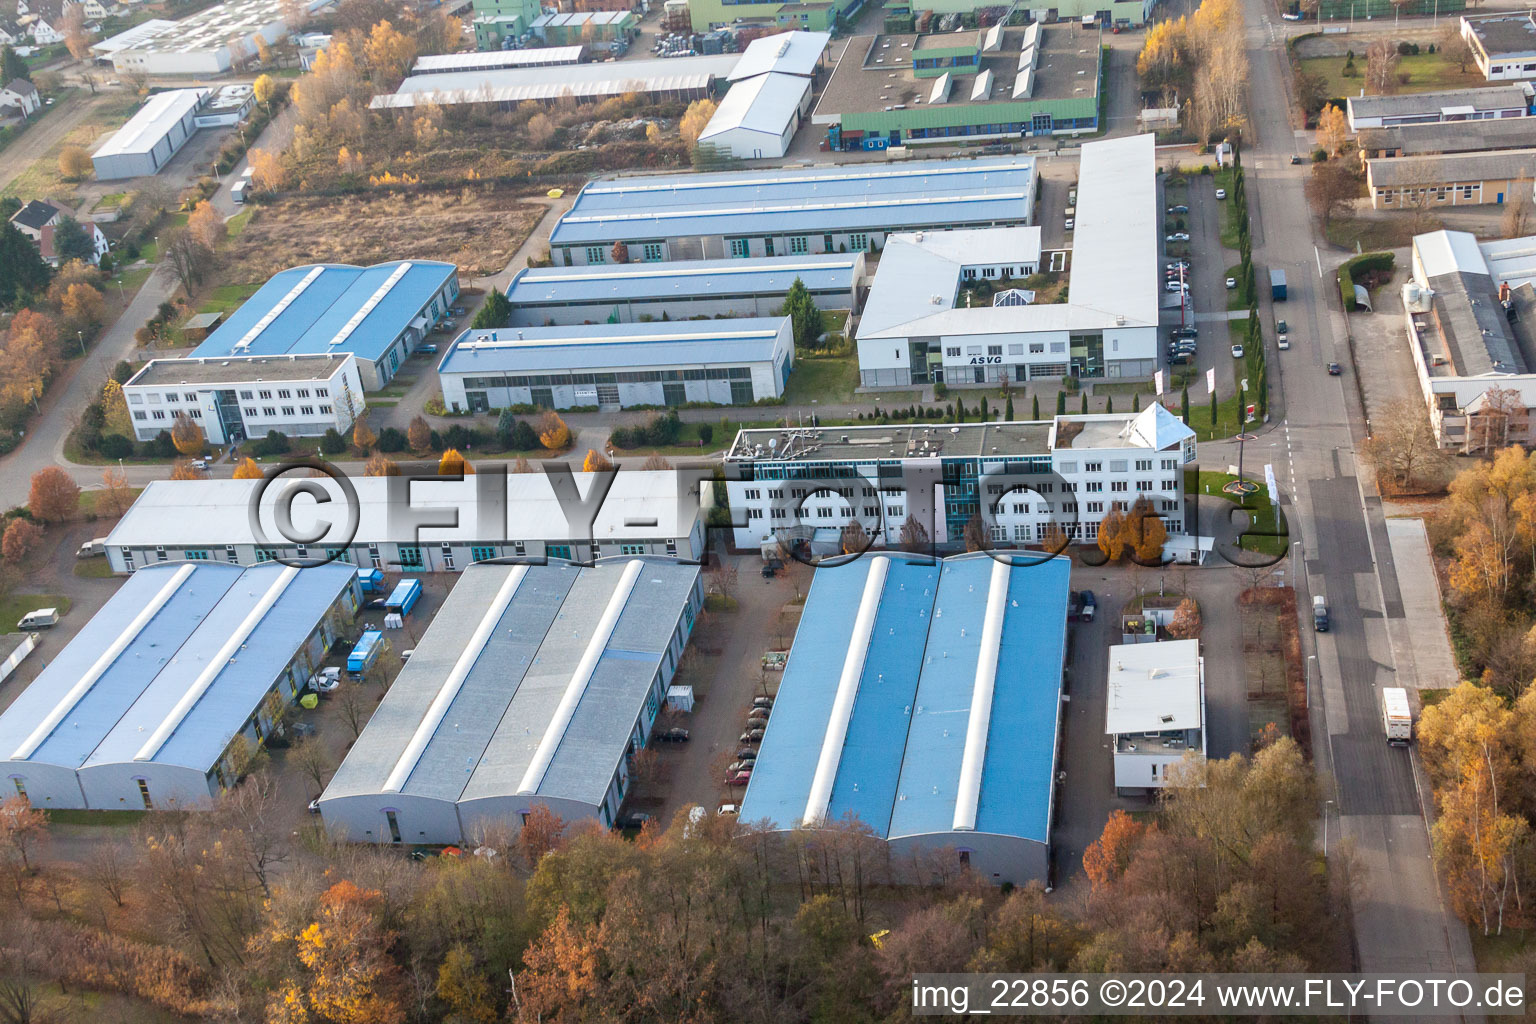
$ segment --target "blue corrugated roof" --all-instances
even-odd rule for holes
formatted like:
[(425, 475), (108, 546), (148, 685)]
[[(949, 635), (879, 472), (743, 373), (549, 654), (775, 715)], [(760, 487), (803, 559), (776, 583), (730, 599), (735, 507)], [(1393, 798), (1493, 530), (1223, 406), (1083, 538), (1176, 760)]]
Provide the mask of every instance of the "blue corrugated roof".
[[(887, 577), (828, 808), (829, 820), (851, 812), (886, 838), (951, 831), (994, 560), (982, 554), (945, 559), (940, 569), (895, 557)], [(1047, 841), (1070, 565), (1059, 560), (1010, 569), (1000, 651), (978, 802), (976, 831)], [(871, 557), (844, 566), (817, 571), (742, 810), (744, 821), (767, 819), (791, 828), (802, 819)]]
[[(86, 764), (132, 760), (207, 664), (284, 568), (275, 564), (247, 568), (205, 562), (196, 565), (188, 577), (27, 760), (78, 768)], [(154, 760), (206, 770), (211, 767), (337, 595), (354, 581), (353, 567), (337, 564), (303, 570), (253, 631), (243, 650), (220, 674), (161, 747)], [(8, 759), (183, 566), (168, 563), (138, 570), (0, 717), (0, 757)]]
[(507, 293), (513, 306), (555, 303), (580, 303), (659, 298), (687, 298), (785, 293), (797, 277), (813, 292), (852, 292), (859, 254), (845, 254), (627, 264), (605, 264), (583, 267), (529, 268), (518, 273)]
[[(457, 271), (452, 263), (413, 260), (386, 263), (366, 268), (343, 265), (310, 265), (292, 268), (273, 276), (194, 351), (193, 356), (207, 357), (301, 353), (353, 352), (363, 359), (378, 359)], [(332, 347), (331, 340), (346, 331), (347, 325), (405, 261), (411, 265), (339, 344)], [(287, 306), (244, 347), (236, 347), (261, 321), (292, 294)]]
[(788, 317), (512, 328), (490, 331), (469, 329), (456, 340), (439, 363), (439, 373), (509, 373), (655, 365), (762, 362), (773, 360), (780, 336), (790, 331)]
[(551, 245), (636, 239), (805, 232), (809, 234), (863, 228), (870, 230), (1028, 222), (1032, 206), (1034, 163), (1030, 156), (989, 160), (923, 161), (907, 165), (843, 165), (838, 167), (690, 175), (645, 176), (594, 182), (586, 186), (552, 232)]

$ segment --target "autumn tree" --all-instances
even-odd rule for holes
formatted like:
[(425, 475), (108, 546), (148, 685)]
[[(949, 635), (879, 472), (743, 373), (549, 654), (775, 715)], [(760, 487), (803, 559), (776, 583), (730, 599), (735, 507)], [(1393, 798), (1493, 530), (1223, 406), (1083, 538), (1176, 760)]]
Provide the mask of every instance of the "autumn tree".
[(43, 530), (25, 518), (18, 517), (11, 520), (0, 539), (0, 553), (8, 563), (17, 564), (23, 561), (36, 547), (43, 537)]
[(1148, 28), (1145, 34), (1143, 47), (1137, 57), (1136, 68), (1144, 88), (1151, 90), (1161, 89), (1181, 82), (1194, 56), (1187, 17), (1163, 19)]
[(387, 19), (374, 24), (364, 49), (364, 57), (375, 78), (388, 87), (393, 87), (409, 72), (417, 57), (416, 41), (409, 35), (401, 32)]
[(191, 416), (184, 412), (178, 412), (172, 422), (171, 431), (172, 440), (178, 452), (190, 458), (201, 455), (207, 445), (201, 428)]
[(371, 451), (377, 443), (377, 436), (364, 417), (360, 417), (355, 421), (352, 433), (352, 442), (355, 448), (360, 452), (366, 453)]
[(411, 420), (407, 429), (407, 440), (411, 449), (418, 454), (425, 453), (431, 450), (432, 443), (430, 426), (422, 416), (418, 415)]
[(64, 470), (56, 466), (49, 466), (34, 473), (31, 477), (28, 506), (34, 518), (50, 524), (63, 522), (73, 517), (78, 508), (80, 489)]
[(77, 181), (85, 180), (90, 177), (93, 169), (93, 163), (89, 154), (84, 148), (70, 145), (63, 148), (60, 152), (58, 159), (58, 166), (60, 174), (67, 179)]
[(594, 449), (589, 449), (584, 458), (582, 468), (582, 472), (612, 472), (617, 469), (612, 462)]
[(125, 513), (131, 505), (133, 498), (125, 472), (117, 468), (107, 468), (102, 475), (102, 495), (97, 504), (98, 510), (108, 516), (119, 516)]
[(374, 452), (368, 459), (364, 467), (364, 476), (397, 476), (401, 474), (401, 470), (397, 464), (382, 453)]
[(713, 100), (706, 98), (691, 101), (679, 123), (679, 132), (684, 144), (691, 148), (696, 145), (699, 138), (716, 112), (716, 105)]
[(542, 803), (533, 802), (529, 812), (517, 834), (516, 849), (529, 870), (536, 869), (545, 855), (561, 847), (566, 827), (565, 821)]
[(61, 29), (68, 52), (78, 61), (85, 62), (90, 57), (91, 34), (87, 27), (84, 5), (75, 4), (64, 8)]
[(18, 795), (13, 795), (0, 802), (0, 853), (20, 866), (23, 872), (33, 871), (33, 860), (39, 848), (46, 844), (49, 838), (46, 815), (40, 810), (32, 808), (26, 799)]
[(1465, 76), (1475, 59), (1471, 47), (1462, 34), (1458, 19), (1450, 19), (1440, 34), (1438, 40), (1438, 50), (1443, 61), (1457, 66), (1459, 72)]
[(1134, 539), (1127, 533), (1125, 515), (1117, 508), (1111, 507), (1100, 522), (1097, 537), (1097, 545), (1103, 554), (1111, 561), (1118, 561)]
[(663, 456), (659, 454), (653, 454), (648, 456), (641, 466), (642, 470), (653, 471), (670, 470), (674, 467), (671, 462)]
[(1318, 117), (1317, 138), (1318, 145), (1326, 151), (1329, 156), (1339, 156), (1348, 140), (1349, 130), (1347, 119), (1343, 110), (1338, 105), (1330, 104), (1323, 108)]
[(284, 187), (288, 181), (288, 171), (278, 154), (264, 149), (250, 149), (247, 156), (248, 166), (252, 176), (252, 182), (257, 188), (267, 191), (275, 191)]
[(214, 253), (206, 246), (186, 227), (173, 228), (162, 236), (158, 252), (169, 265), (178, 282), (190, 294), (202, 282), (211, 268)]
[(453, 1021), (469, 1024), (493, 1024), (498, 1018), (496, 1002), (485, 970), (466, 945), (459, 943), (450, 948), (438, 969), (436, 994), (448, 1007)]
[(1533, 222), (1536, 222), (1536, 204), (1533, 204), (1532, 196), (1523, 190), (1515, 190), (1513, 194), (1506, 197), (1505, 209), (1500, 219), (1500, 233), (1505, 238), (1513, 238), (1524, 237), (1532, 232)]
[(1099, 838), (1095, 839), (1084, 851), (1083, 866), (1093, 888), (1098, 891), (1121, 875), (1129, 863), (1131, 855), (1136, 845), (1146, 833), (1146, 826), (1122, 810), (1116, 810), (1110, 816)]
[(537, 430), (540, 443), (546, 450), (561, 450), (571, 442), (571, 432), (561, 417), (553, 410), (546, 410), (540, 417)]
[(275, 92), (275, 82), (271, 75), (265, 73), (258, 76), (254, 81), (252, 86), (254, 98), (270, 112), (270, 104)]
[(406, 984), (399, 968), (389, 953), (396, 936), (382, 924), (384, 901), (381, 891), (360, 888), (345, 879), (333, 885), (321, 896), (316, 918), (293, 937), (293, 953), (301, 969), (270, 996), (269, 1019), (292, 1021), (315, 1019), (340, 1024), (403, 1024), (406, 1017)]
[(1168, 627), (1168, 632), (1177, 639), (1194, 639), (1199, 636), (1202, 628), (1201, 614), (1198, 603), (1193, 597), (1185, 597), (1180, 602)]
[(547, 114), (541, 112), (530, 118), (525, 127), (525, 131), (532, 146), (537, 149), (542, 149), (548, 146), (554, 136), (556, 128), (553, 122)]
[(227, 227), (224, 221), (208, 200), (199, 202), (188, 217), (187, 228), (189, 232), (203, 247), (211, 252), (227, 237)]
[(1450, 457), (1441, 448), (1431, 425), (1423, 401), (1403, 398), (1389, 405), (1381, 416), (1374, 419), (1372, 434), (1364, 443), (1363, 454), (1377, 476), (1378, 486), (1386, 493), (1400, 493), (1424, 486), (1433, 488), (1441, 485), (1450, 466)]
[(98, 325), (103, 321), (105, 312), (105, 301), (103, 295), (97, 288), (85, 283), (70, 284), (65, 291), (61, 304), (61, 311), (76, 327)]
[(1370, 44), (1366, 52), (1365, 90), (1367, 94), (1386, 95), (1397, 92), (1399, 84), (1397, 77), (1397, 70), (1401, 61), (1395, 42), (1385, 37), (1380, 37)]
[(474, 473), (473, 465), (456, 449), (448, 448), (443, 453), (439, 463), (438, 472), (439, 476), (459, 476), (470, 475)]
[(860, 554), (870, 547), (870, 540), (868, 532), (860, 521), (854, 517), (843, 528), (840, 535), (840, 549), (842, 554)]
[(250, 457), (245, 457), (237, 465), (232, 475), (234, 479), (261, 479), (264, 475), (263, 471), (258, 463)]
[(1306, 186), (1306, 193), (1315, 211), (1326, 226), (1331, 223), (1334, 217), (1346, 211), (1354, 199), (1360, 195), (1361, 187), (1359, 181), (1343, 161), (1324, 161), (1313, 165)]

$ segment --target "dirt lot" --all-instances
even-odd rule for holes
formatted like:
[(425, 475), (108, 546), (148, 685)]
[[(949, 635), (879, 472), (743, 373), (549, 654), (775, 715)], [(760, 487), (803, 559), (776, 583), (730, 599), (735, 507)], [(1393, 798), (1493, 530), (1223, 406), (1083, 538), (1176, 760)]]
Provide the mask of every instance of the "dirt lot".
[(27, 200), (38, 197), (49, 196), (73, 203), (80, 184), (63, 182), (59, 172), (58, 157), (65, 146), (79, 146), (89, 152), (94, 150), (107, 134), (122, 126), (140, 104), (138, 98), (117, 93), (102, 93), (87, 100), (89, 112), (3, 189), (3, 194)]
[(545, 208), (512, 191), (469, 187), (445, 193), (410, 193), (396, 192), (335, 197), (288, 197), (258, 206), (250, 224), (220, 256), (230, 269), (228, 283), (263, 281), (285, 268), (307, 263), (332, 262), (365, 265), (400, 258), (431, 259), (455, 262), (464, 276), (484, 276), (501, 270), (540, 220)]

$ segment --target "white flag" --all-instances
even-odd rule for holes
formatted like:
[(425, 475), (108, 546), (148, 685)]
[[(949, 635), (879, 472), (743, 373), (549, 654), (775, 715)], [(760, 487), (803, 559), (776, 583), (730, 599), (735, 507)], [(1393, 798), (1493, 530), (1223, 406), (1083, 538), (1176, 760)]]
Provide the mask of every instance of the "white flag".
[(1160, 369), (1155, 372), (1155, 380), (1156, 396), (1161, 397), (1164, 392), (1164, 371)]
[(1208, 394), (1214, 394), (1216, 388), (1215, 377), (1215, 370), (1213, 366), (1207, 370), (1206, 378)]

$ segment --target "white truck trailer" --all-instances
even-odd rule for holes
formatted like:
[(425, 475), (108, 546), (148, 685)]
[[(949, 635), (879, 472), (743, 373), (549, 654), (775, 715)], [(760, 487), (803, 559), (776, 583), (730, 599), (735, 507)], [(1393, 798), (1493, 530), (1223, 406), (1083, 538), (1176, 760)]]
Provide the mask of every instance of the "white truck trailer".
[(1382, 703), (1384, 727), (1387, 741), (1390, 745), (1408, 745), (1412, 739), (1412, 714), (1406, 689), (1399, 687), (1382, 688)]

